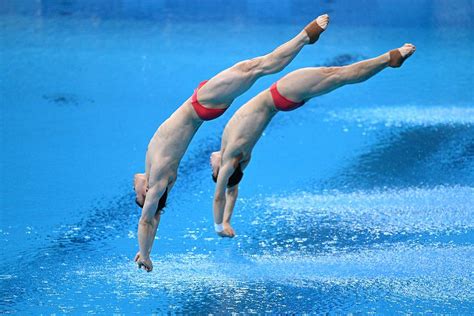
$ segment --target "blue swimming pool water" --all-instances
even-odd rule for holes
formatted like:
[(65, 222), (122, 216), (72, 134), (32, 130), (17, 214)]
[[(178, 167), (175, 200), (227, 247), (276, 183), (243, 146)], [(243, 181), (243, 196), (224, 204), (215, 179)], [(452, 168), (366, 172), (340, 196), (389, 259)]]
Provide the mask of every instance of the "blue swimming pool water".
[[(473, 313), (474, 309), (474, 206), (473, 1), (398, 1), (395, 8), (392, 1), (150, 1), (0, 1), (1, 185), (0, 240), (0, 312), (23, 314), (150, 313), (177, 312), (189, 313), (378, 312)], [(198, 82), (239, 61), (266, 53), (298, 32), (311, 18), (328, 11), (332, 24), (316, 46), (307, 47), (283, 73), (259, 80), (250, 91), (238, 99), (223, 117), (202, 126), (185, 156), (153, 249), (154, 273), (138, 271), (131, 260), (137, 250), (136, 227), (140, 211), (133, 203), (132, 174), (143, 169), (145, 149), (156, 128), (190, 95)], [(288, 71), (307, 66), (343, 64), (382, 53), (406, 42), (417, 44), (417, 53), (399, 70), (389, 69), (364, 84), (344, 88), (312, 101), (297, 111), (276, 116), (256, 148), (242, 184), (234, 221), (238, 237), (222, 241), (213, 234), (211, 207), (213, 188), (207, 161), (211, 151), (218, 149), (224, 124), (238, 107)]]

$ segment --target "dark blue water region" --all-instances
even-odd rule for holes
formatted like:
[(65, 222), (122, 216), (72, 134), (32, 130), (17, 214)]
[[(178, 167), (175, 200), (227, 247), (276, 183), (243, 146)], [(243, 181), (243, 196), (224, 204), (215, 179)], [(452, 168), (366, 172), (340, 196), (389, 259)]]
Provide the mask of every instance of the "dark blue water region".
[[(31, 0), (17, 0), (15, 1), (1, 1), (0, 6), (0, 14), (22, 14), (35, 17), (54, 17), (61, 16), (71, 18), (79, 17), (97, 20), (110, 19), (126, 19), (151, 20), (160, 23), (191, 22), (210, 22), (224, 19), (232, 20), (238, 23), (263, 23), (270, 22), (285, 23), (313, 19), (315, 10), (321, 12), (334, 13), (335, 22), (341, 25), (366, 26), (375, 24), (381, 26), (391, 26), (410, 25), (427, 27), (440, 25), (472, 27), (474, 7), (472, 1), (466, 0), (447, 1), (443, 0), (420, 0), (416, 1), (402, 0), (395, 2), (384, 0), (367, 0), (359, 1), (341, 0), (323, 1), (287, 0), (244, 1), (235, 0), (227, 1), (220, 0), (214, 1), (196, 1), (191, 5), (187, 0), (171, 1), (145, 1), (121, 0), (99, 1), (87, 0), (83, 1), (75, 0), (62, 1), (50, 0), (35, 1)], [(394, 14), (395, 10), (401, 14)]]

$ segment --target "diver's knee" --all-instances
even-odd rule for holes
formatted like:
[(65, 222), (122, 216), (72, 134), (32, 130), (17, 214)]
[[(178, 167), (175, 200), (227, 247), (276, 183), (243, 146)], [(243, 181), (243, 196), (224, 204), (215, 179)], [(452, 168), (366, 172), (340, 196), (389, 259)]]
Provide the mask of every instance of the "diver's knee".
[(330, 77), (334, 79), (339, 79), (343, 73), (344, 67), (341, 67), (336, 66), (332, 67), (325, 67), (321, 68), (322, 72), (323, 72), (324, 76)]
[(321, 68), (322, 74), (328, 84), (333, 87), (338, 87), (343, 85), (347, 83), (347, 79), (351, 70), (347, 67), (346, 66), (338, 67), (340, 66), (336, 66), (334, 67), (323, 67)]
[(257, 75), (260, 68), (259, 66), (261, 61), (259, 60), (262, 58), (253, 58), (255, 59), (251, 59), (245, 60), (240, 62), (234, 66), (235, 70), (239, 71), (240, 75), (243, 76), (249, 77)]

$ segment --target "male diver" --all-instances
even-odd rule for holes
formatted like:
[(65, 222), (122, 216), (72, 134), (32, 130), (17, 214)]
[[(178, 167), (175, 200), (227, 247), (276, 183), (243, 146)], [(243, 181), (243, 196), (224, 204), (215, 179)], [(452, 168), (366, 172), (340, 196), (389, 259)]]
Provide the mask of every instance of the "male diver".
[(276, 73), (285, 68), (296, 56), (305, 45), (312, 44), (318, 40), (319, 36), (326, 28), (329, 22), (329, 15), (321, 15), (309, 24), (296, 36), (267, 55), (240, 62), (216, 75), (209, 80), (201, 83), (190, 97), (157, 129), (148, 146), (145, 164), (145, 173), (136, 174), (134, 178), (134, 186), (137, 204), (143, 208), (138, 227), (139, 250), (135, 257), (138, 267), (150, 272), (153, 268), (150, 254), (160, 219), (161, 210), (165, 207), (167, 197), (176, 180), (178, 166), (194, 135), (203, 122), (214, 119), (223, 114), (233, 101), (236, 98), (248, 90), (257, 80), (263, 76)]
[(282, 111), (291, 111), (301, 106), (310, 99), (330, 92), (345, 85), (363, 82), (388, 67), (396, 68), (401, 66), (403, 62), (415, 52), (415, 46), (411, 44), (407, 44), (377, 57), (341, 67), (318, 67), (304, 68), (291, 72), (273, 84), (270, 88), (263, 91), (237, 110), (226, 126), (223, 132), (220, 151), (212, 153), (210, 159), (213, 179), (216, 183), (213, 205), (215, 232), (222, 237), (234, 237), (235, 233), (230, 223), (238, 192), (238, 185), (243, 176), (244, 169), (248, 166), (251, 156), (251, 152), (267, 126), (275, 115)]

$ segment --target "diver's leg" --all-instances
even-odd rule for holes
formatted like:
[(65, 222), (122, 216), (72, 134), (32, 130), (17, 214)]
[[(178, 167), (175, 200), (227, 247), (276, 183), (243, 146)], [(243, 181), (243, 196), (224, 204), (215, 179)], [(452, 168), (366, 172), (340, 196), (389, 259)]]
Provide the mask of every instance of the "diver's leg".
[(259, 78), (265, 75), (276, 73), (284, 69), (296, 56), (305, 45), (310, 43), (316, 41), (315, 34), (320, 35), (314, 32), (315, 26), (320, 28), (320, 30), (325, 30), (329, 22), (329, 15), (322, 15), (312, 22), (295, 37), (277, 48), (269, 54), (252, 59), (240, 62), (213, 77), (199, 90), (198, 99), (202, 104), (223, 105), (227, 105), (250, 88), (255, 82)]
[[(307, 100), (313, 97), (327, 93), (344, 85), (358, 83), (365, 81), (387, 67), (398, 67), (393, 64), (400, 64), (400, 60), (392, 60), (398, 57), (389, 52), (377, 57), (341, 67), (329, 67), (307, 68), (300, 69), (290, 73), (278, 81), (278, 89), (281, 94), (287, 98), (298, 102), (303, 100)], [(399, 55), (404, 60), (414, 53), (415, 47), (410, 44), (406, 44), (398, 49)]]

